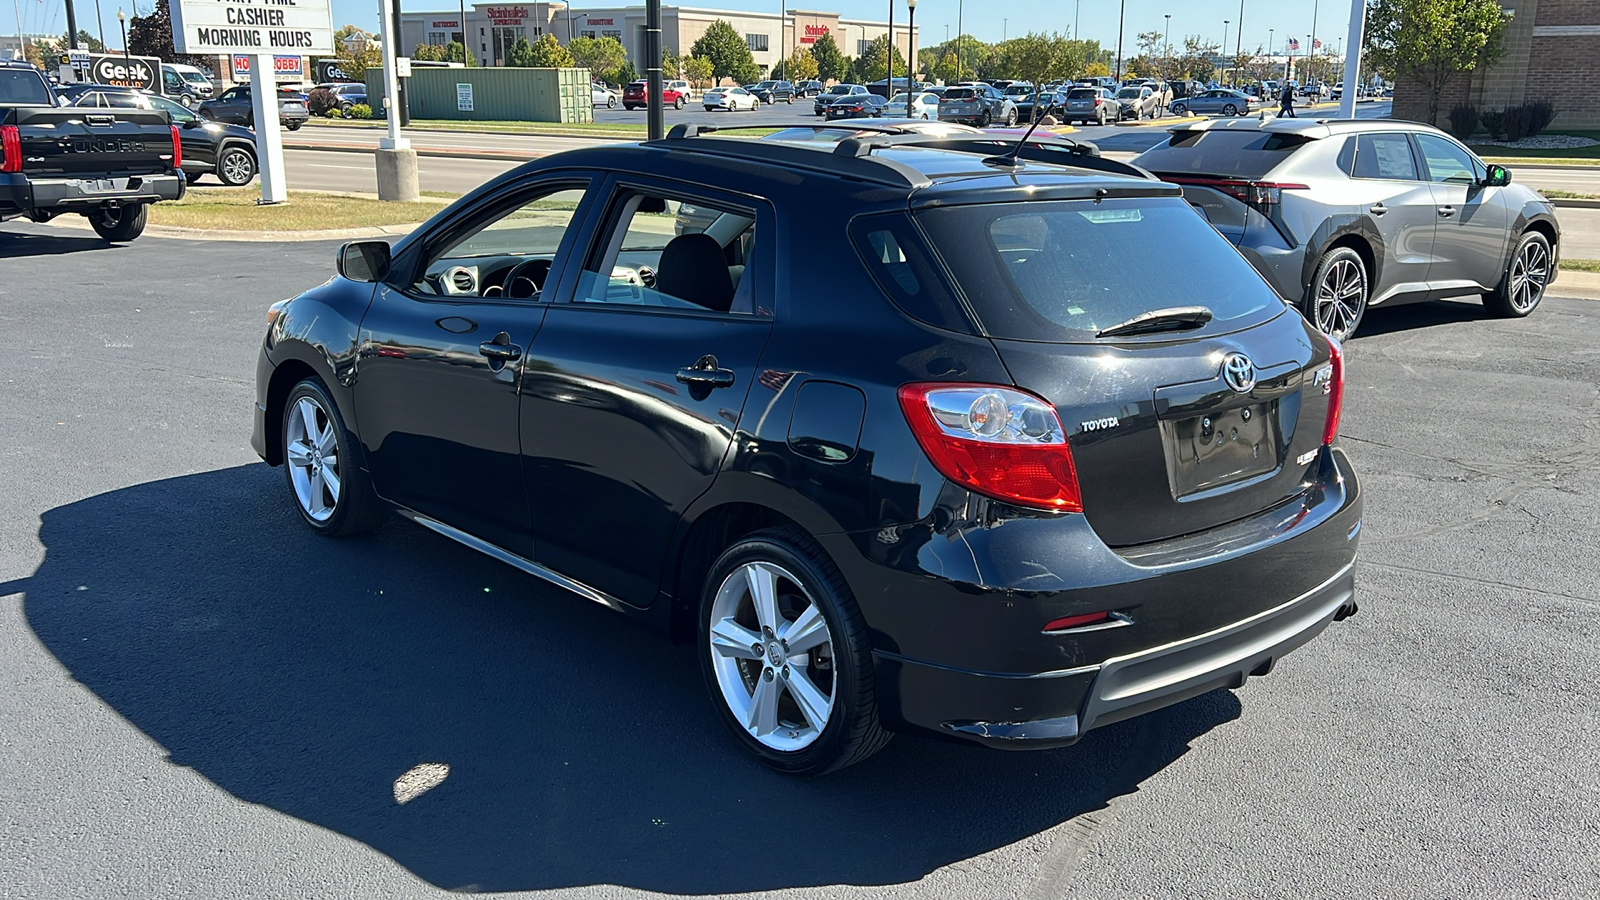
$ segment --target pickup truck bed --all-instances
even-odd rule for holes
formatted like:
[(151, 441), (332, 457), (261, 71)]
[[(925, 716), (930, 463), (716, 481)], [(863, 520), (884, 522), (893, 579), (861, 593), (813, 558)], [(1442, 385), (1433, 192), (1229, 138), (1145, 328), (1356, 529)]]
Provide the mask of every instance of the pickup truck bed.
[[(0, 66), (0, 220), (25, 216), (40, 223), (65, 213), (85, 215), (101, 236), (112, 241), (128, 241), (142, 233), (149, 203), (182, 198), (186, 189), (179, 138), (165, 112), (129, 109), (97, 109), (53, 106), (53, 95), (36, 69)], [(43, 103), (31, 80), (43, 88)]]

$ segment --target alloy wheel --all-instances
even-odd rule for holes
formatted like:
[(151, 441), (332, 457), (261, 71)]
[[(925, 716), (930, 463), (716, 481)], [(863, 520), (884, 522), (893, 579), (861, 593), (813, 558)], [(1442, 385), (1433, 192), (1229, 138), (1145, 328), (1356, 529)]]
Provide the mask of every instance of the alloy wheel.
[(1321, 331), (1341, 341), (1347, 339), (1354, 330), (1362, 314), (1366, 295), (1366, 277), (1361, 267), (1354, 259), (1344, 258), (1335, 260), (1325, 273), (1318, 287), (1316, 302), (1316, 324)]
[(234, 149), (224, 155), (221, 166), (222, 179), (230, 185), (238, 186), (248, 183), (254, 175), (254, 162), (246, 151), (239, 149)]
[(833, 713), (835, 685), (833, 636), (822, 610), (795, 576), (771, 562), (749, 562), (732, 571), (719, 588), (712, 605), (710, 627), (711, 665), (725, 705), (746, 731), (762, 745), (780, 752), (799, 751), (817, 741)]
[(304, 514), (314, 522), (326, 522), (333, 514), (338, 504), (343, 484), (334, 420), (313, 397), (304, 396), (299, 398), (286, 424), (285, 455), (294, 492)]
[(1509, 299), (1511, 305), (1519, 312), (1526, 313), (1539, 303), (1549, 279), (1549, 253), (1543, 243), (1537, 240), (1529, 240), (1513, 262), (1510, 272)]

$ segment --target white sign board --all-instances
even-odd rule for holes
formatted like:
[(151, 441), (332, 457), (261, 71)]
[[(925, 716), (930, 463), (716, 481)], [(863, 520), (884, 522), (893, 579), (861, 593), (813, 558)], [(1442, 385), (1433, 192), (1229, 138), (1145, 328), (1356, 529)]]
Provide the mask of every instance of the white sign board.
[(398, 78), (407, 78), (411, 77), (411, 57), (400, 56), (395, 59), (396, 65), (396, 73)]
[(457, 83), (456, 88), (458, 108), (459, 111), (473, 111), (473, 85), (470, 83)]
[(279, 53), (312, 54), (331, 54), (335, 51), (330, 0), (170, 0), (174, 46), (177, 52), (191, 54)]

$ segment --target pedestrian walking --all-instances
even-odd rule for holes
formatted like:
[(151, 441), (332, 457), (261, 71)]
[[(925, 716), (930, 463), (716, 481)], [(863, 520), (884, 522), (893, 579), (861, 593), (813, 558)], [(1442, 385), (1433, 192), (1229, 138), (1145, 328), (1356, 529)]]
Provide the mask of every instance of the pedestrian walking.
[(1285, 84), (1282, 90), (1280, 98), (1280, 103), (1279, 116), (1284, 117), (1297, 117), (1294, 108), (1294, 90), (1293, 86), (1289, 84)]

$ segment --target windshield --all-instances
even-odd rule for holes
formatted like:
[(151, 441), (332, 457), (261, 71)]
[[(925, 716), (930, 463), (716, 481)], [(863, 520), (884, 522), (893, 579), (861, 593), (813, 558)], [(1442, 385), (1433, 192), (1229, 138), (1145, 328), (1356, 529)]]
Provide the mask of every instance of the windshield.
[(209, 79), (203, 74), (199, 72), (185, 72), (180, 73), (185, 81), (197, 84), (204, 84), (209, 83)]
[(850, 86), (842, 85), (836, 85), (827, 92), (830, 95), (842, 95), (849, 94), (851, 90)]
[(1119, 99), (1128, 98), (1138, 98), (1141, 94), (1141, 90), (1137, 88), (1122, 88), (1119, 92), (1117, 96)]
[(754, 85), (754, 88), (760, 90), (769, 90), (775, 86), (775, 82), (765, 81)]
[[(1092, 342), (1099, 331), (1143, 313), (1176, 306), (1203, 305), (1214, 313), (1212, 331), (1225, 331), (1278, 313), (1285, 305), (1249, 263), (1186, 202), (1178, 198), (1133, 198), (992, 204), (926, 209), (916, 214), (991, 338), (1053, 342)], [(1160, 266), (1112, 264), (1125, 257), (1128, 247), (1163, 247)]]
[(54, 105), (50, 92), (44, 80), (35, 69), (16, 69), (6, 68), (0, 70), (0, 105), (39, 105), (50, 106)]
[(891, 103), (904, 104), (908, 101), (909, 95), (905, 93), (897, 93), (890, 101)]

